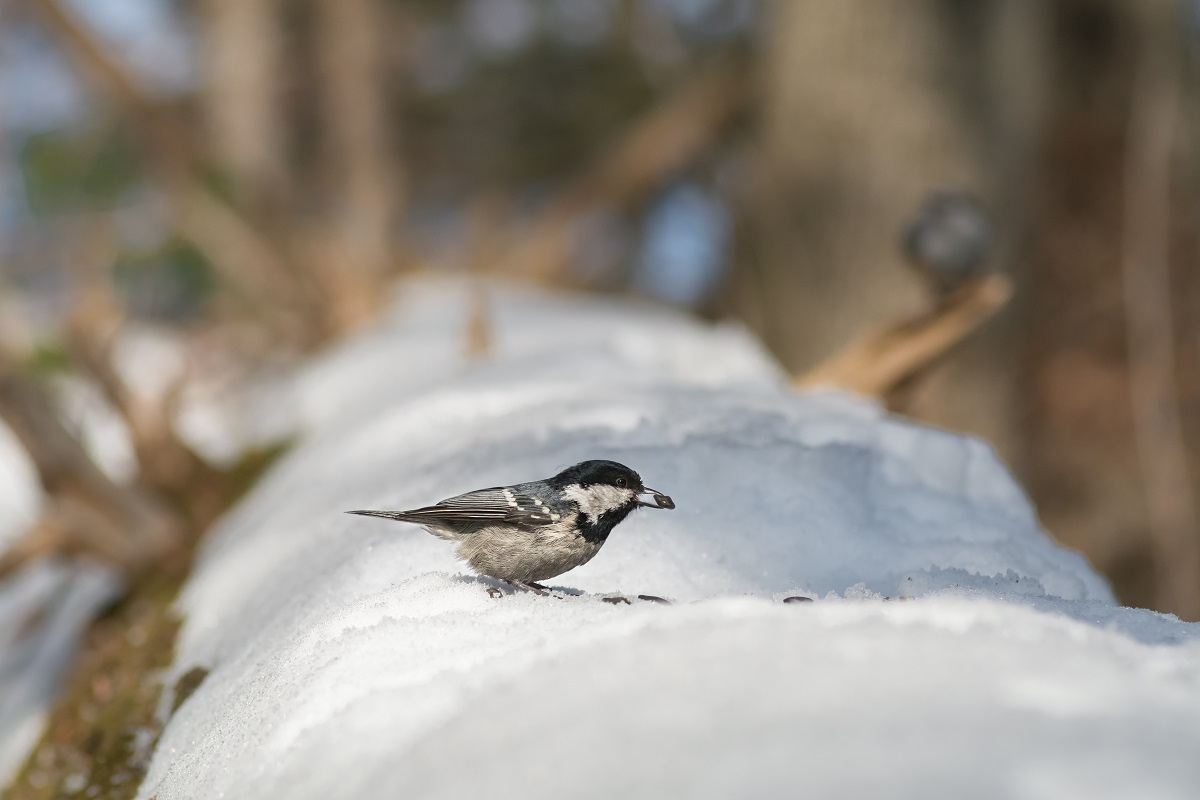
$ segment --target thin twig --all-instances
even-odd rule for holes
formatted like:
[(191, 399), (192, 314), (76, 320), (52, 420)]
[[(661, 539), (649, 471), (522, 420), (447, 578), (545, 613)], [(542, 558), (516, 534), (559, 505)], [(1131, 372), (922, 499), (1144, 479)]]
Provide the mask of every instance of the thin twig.
[(803, 388), (831, 386), (870, 396), (882, 397), (935, 362), (1006, 305), (1013, 292), (1012, 280), (1002, 275), (990, 275), (964, 288), (931, 311), (916, 318), (882, 328), (859, 337), (813, 369), (794, 380), (794, 385)]
[(483, 359), (491, 353), (493, 346), (492, 324), (487, 289), (480, 281), (475, 281), (471, 285), (465, 333), (465, 356), (472, 361)]

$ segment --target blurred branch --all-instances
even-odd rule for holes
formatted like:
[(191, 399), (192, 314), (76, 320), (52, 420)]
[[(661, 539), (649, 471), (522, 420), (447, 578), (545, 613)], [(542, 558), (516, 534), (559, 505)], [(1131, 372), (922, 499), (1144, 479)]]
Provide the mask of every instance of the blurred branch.
[(178, 399), (183, 387), (182, 379), (155, 402), (141, 398), (131, 391), (114, 367), (112, 347), (122, 320), (110, 297), (94, 290), (73, 312), (65, 332), (68, 348), (76, 366), (101, 389), (110, 405), (119, 413), (129, 429), (143, 484), (173, 501), (176, 506), (187, 509), (193, 526), (202, 531), (221, 509), (219, 501), (224, 487), (223, 476), (195, 453), (178, 435), (172, 422)]
[(628, 203), (658, 186), (701, 154), (725, 123), (749, 103), (750, 80), (740, 65), (725, 62), (702, 73), (637, 122), (613, 151), (573, 186), (561, 194), (535, 220), (520, 242), (491, 264), (490, 271), (544, 281), (559, 279), (570, 254), (571, 223), (589, 210)]
[(1200, 526), (1189, 473), (1176, 385), (1169, 242), (1172, 145), (1180, 103), (1178, 33), (1173, 26), (1174, 3), (1149, 0), (1136, 13), (1142, 24), (1128, 129), (1124, 192), (1124, 226), (1122, 265), (1134, 427), (1152, 536), (1160, 569), (1159, 605), (1188, 618), (1200, 618)]
[(30, 537), (35, 544), (14, 549), (14, 556), (3, 560), (0, 575), (20, 566), (22, 559), (40, 553), (41, 544), (89, 550), (112, 562), (127, 573), (136, 573), (181, 545), (184, 531), (176, 518), (153, 498), (135, 486), (118, 486), (95, 465), (74, 436), (63, 427), (44, 391), (10, 369), (0, 369), (0, 416), (7, 422), (33, 461), (43, 486), (51, 498), (51, 511)]
[(263, 237), (235, 211), (219, 203), (204, 186), (202, 178), (203, 157), (192, 131), (159, 103), (151, 99), (126, 68), (106, 51), (102, 44), (56, 0), (26, 0), (36, 7), (50, 31), (58, 36), (83, 67), (83, 72), (110, 92), (134, 131), (140, 134), (146, 144), (151, 166), (176, 204), (178, 230), (195, 244), (208, 258), (231, 286), (242, 289), (270, 314), (278, 316), (282, 309), (302, 310), (304, 305), (299, 283), (281, 249)]
[(220, 472), (203, 460), (180, 438), (172, 423), (180, 384), (159, 398), (141, 397), (128, 386), (114, 366), (113, 346), (124, 320), (107, 284), (85, 277), (83, 298), (74, 308), (63, 333), (72, 362), (81, 377), (96, 386), (127, 427), (138, 465), (138, 477), (129, 484), (117, 484), (98, 468), (79, 441), (61, 422), (50, 392), (36, 378), (24, 374), (17, 365), (19, 357), (0, 351), (0, 417), (8, 423), (34, 464), (48, 498), (47, 511), (37, 525), (0, 557), (0, 579), (34, 558), (52, 554), (87, 554), (108, 562), (131, 579), (186, 552), (198, 536), (225, 509), (236, 494), (242, 476)]
[[(115, 483), (93, 462), (78, 439), (62, 424), (48, 389), (16, 367), (17, 359), (0, 352), (0, 416), (10, 425), (33, 462), (49, 499), (46, 514), (34, 529), (0, 560), (0, 576), (41, 555), (52, 553), (87, 553), (111, 563), (129, 577), (144, 575), (149, 567), (173, 563), (174, 556), (185, 555), (197, 538), (240, 491), (255, 465), (220, 472), (198, 456), (177, 433), (172, 422), (182, 382), (159, 397), (141, 397), (126, 384), (115, 365), (112, 347), (124, 321), (110, 282), (97, 280), (94, 259), (73, 259), (84, 294), (63, 332), (74, 369), (99, 389), (127, 426), (138, 463), (138, 477), (128, 485)], [(82, 62), (85, 74), (104, 84), (144, 144), (150, 168), (174, 200), (177, 229), (204, 252), (233, 288), (248, 292), (270, 318), (273, 334), (326, 329), (305, 313), (306, 286), (270, 240), (261, 236), (238, 212), (218, 201), (204, 186), (202, 153), (192, 132), (173, 114), (146, 94), (132, 77), (56, 0), (28, 0), (40, 11), (48, 26)]]
[(1002, 275), (990, 275), (964, 287), (957, 293), (947, 297), (933, 310), (913, 319), (887, 326), (859, 337), (813, 369), (795, 379), (794, 385), (801, 388), (831, 386), (870, 396), (883, 397), (943, 356), (1007, 304), (1013, 292), (1012, 280)]
[(132, 397), (116, 372), (111, 359), (111, 343), (123, 321), (123, 315), (114, 302), (110, 293), (102, 291), (95, 281), (84, 287), (83, 297), (73, 308), (65, 329), (67, 348), (74, 362), (84, 374), (93, 379), (109, 404), (127, 419), (134, 417)]
[(318, 307), (307, 298), (305, 276), (292, 267), (279, 248), (259, 234), (256, 229), (235, 210), (217, 199), (196, 180), (177, 199), (179, 210), (178, 222), (181, 233), (204, 253), (234, 290), (244, 292), (266, 316), (272, 317), (291, 334), (289, 338), (296, 339), (299, 326), (296, 318)]
[[(28, 0), (36, 7), (51, 30), (61, 37), (87, 68), (87, 73), (110, 91), (122, 106), (143, 114), (157, 125), (169, 126), (173, 124), (171, 120), (159, 114), (156, 105), (149, 100), (124, 67), (108, 55), (106, 51), (76, 19), (55, 0)], [(170, 130), (171, 138), (178, 138), (183, 131)]]
[(465, 343), (464, 353), (467, 359), (473, 361), (485, 358), (493, 351), (494, 339), (487, 287), (481, 281), (474, 281), (471, 286), (467, 316), (467, 322), (464, 333)]

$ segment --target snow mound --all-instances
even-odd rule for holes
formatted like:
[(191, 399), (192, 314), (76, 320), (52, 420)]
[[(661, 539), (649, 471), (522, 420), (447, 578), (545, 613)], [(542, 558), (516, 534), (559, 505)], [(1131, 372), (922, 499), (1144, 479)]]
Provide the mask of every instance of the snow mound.
[[(277, 396), (275, 413), (299, 419), (308, 436), (213, 533), (180, 600), (185, 617), (171, 680), (200, 665), (210, 675), (169, 720), (139, 798), (456, 797), (523, 786), (565, 797), (782, 795), (1005, 796), (1184, 797), (1199, 786), (1200, 668), (1200, 626), (1114, 605), (1108, 588), (1079, 555), (1060, 549), (1041, 531), (1028, 501), (986, 444), (892, 418), (870, 404), (837, 394), (795, 395), (784, 388), (777, 369), (745, 333), (593, 300), (505, 289), (492, 290), (493, 353), (487, 361), (468, 365), (461, 351), (469, 288), (454, 283), (409, 287), (394, 317), (329, 354)], [(542, 477), (586, 457), (622, 460), (676, 500), (676, 511), (641, 510), (618, 528), (592, 563), (554, 579), (560, 598), (489, 594), (496, 582), (469, 575), (444, 543), (411, 526), (344, 515), (347, 508), (411, 508), (466, 490)], [(636, 599), (642, 592), (673, 598), (671, 608)], [(798, 594), (816, 602), (777, 602)]]

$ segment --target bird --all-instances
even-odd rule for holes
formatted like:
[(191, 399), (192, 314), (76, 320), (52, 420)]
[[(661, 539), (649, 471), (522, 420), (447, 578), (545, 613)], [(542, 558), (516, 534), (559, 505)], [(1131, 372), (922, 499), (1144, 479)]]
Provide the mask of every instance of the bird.
[(903, 242), (904, 251), (911, 264), (922, 273), (938, 295), (946, 295), (983, 274), (991, 237), (989, 222), (980, 203), (967, 193), (956, 191), (937, 191), (926, 198), (917, 216), (908, 227)]
[[(639, 507), (674, 509), (672, 498), (644, 485), (637, 471), (611, 460), (587, 460), (569, 467), (547, 479), (472, 491), (443, 500), (430, 506), (405, 511), (357, 510), (346, 513), (418, 524), (435, 536), (457, 544), (457, 555), (478, 573), (507, 582), (515, 588), (545, 596), (547, 588), (540, 583), (588, 562), (597, 554), (616, 525)], [(650, 494), (653, 502), (641, 498)]]

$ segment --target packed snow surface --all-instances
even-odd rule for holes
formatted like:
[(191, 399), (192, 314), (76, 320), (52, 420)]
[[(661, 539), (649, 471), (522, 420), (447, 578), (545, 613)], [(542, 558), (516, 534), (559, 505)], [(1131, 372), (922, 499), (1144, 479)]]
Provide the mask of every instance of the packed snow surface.
[[(461, 284), (405, 285), (393, 317), (328, 354), (265, 405), (305, 431), (300, 443), (213, 532), (180, 601), (185, 620), (168, 684), (197, 666), (210, 674), (170, 717), (139, 798), (565, 797), (1080, 797), (1179, 798), (1200, 796), (1200, 626), (1114, 604), (1110, 591), (1080, 556), (1056, 546), (1040, 528), (1029, 502), (986, 444), (890, 417), (871, 404), (832, 393), (796, 395), (750, 336), (642, 307), (496, 287), (489, 290), (492, 353), (473, 364), (463, 357), (469, 289)], [(617, 528), (595, 560), (552, 581), (557, 597), (489, 593), (500, 583), (471, 575), (445, 543), (413, 526), (344, 515), (346, 509), (415, 507), (467, 490), (540, 478), (588, 457), (618, 459), (675, 499), (675, 511), (641, 510)], [(671, 598), (671, 607), (636, 598), (640, 593)]]

